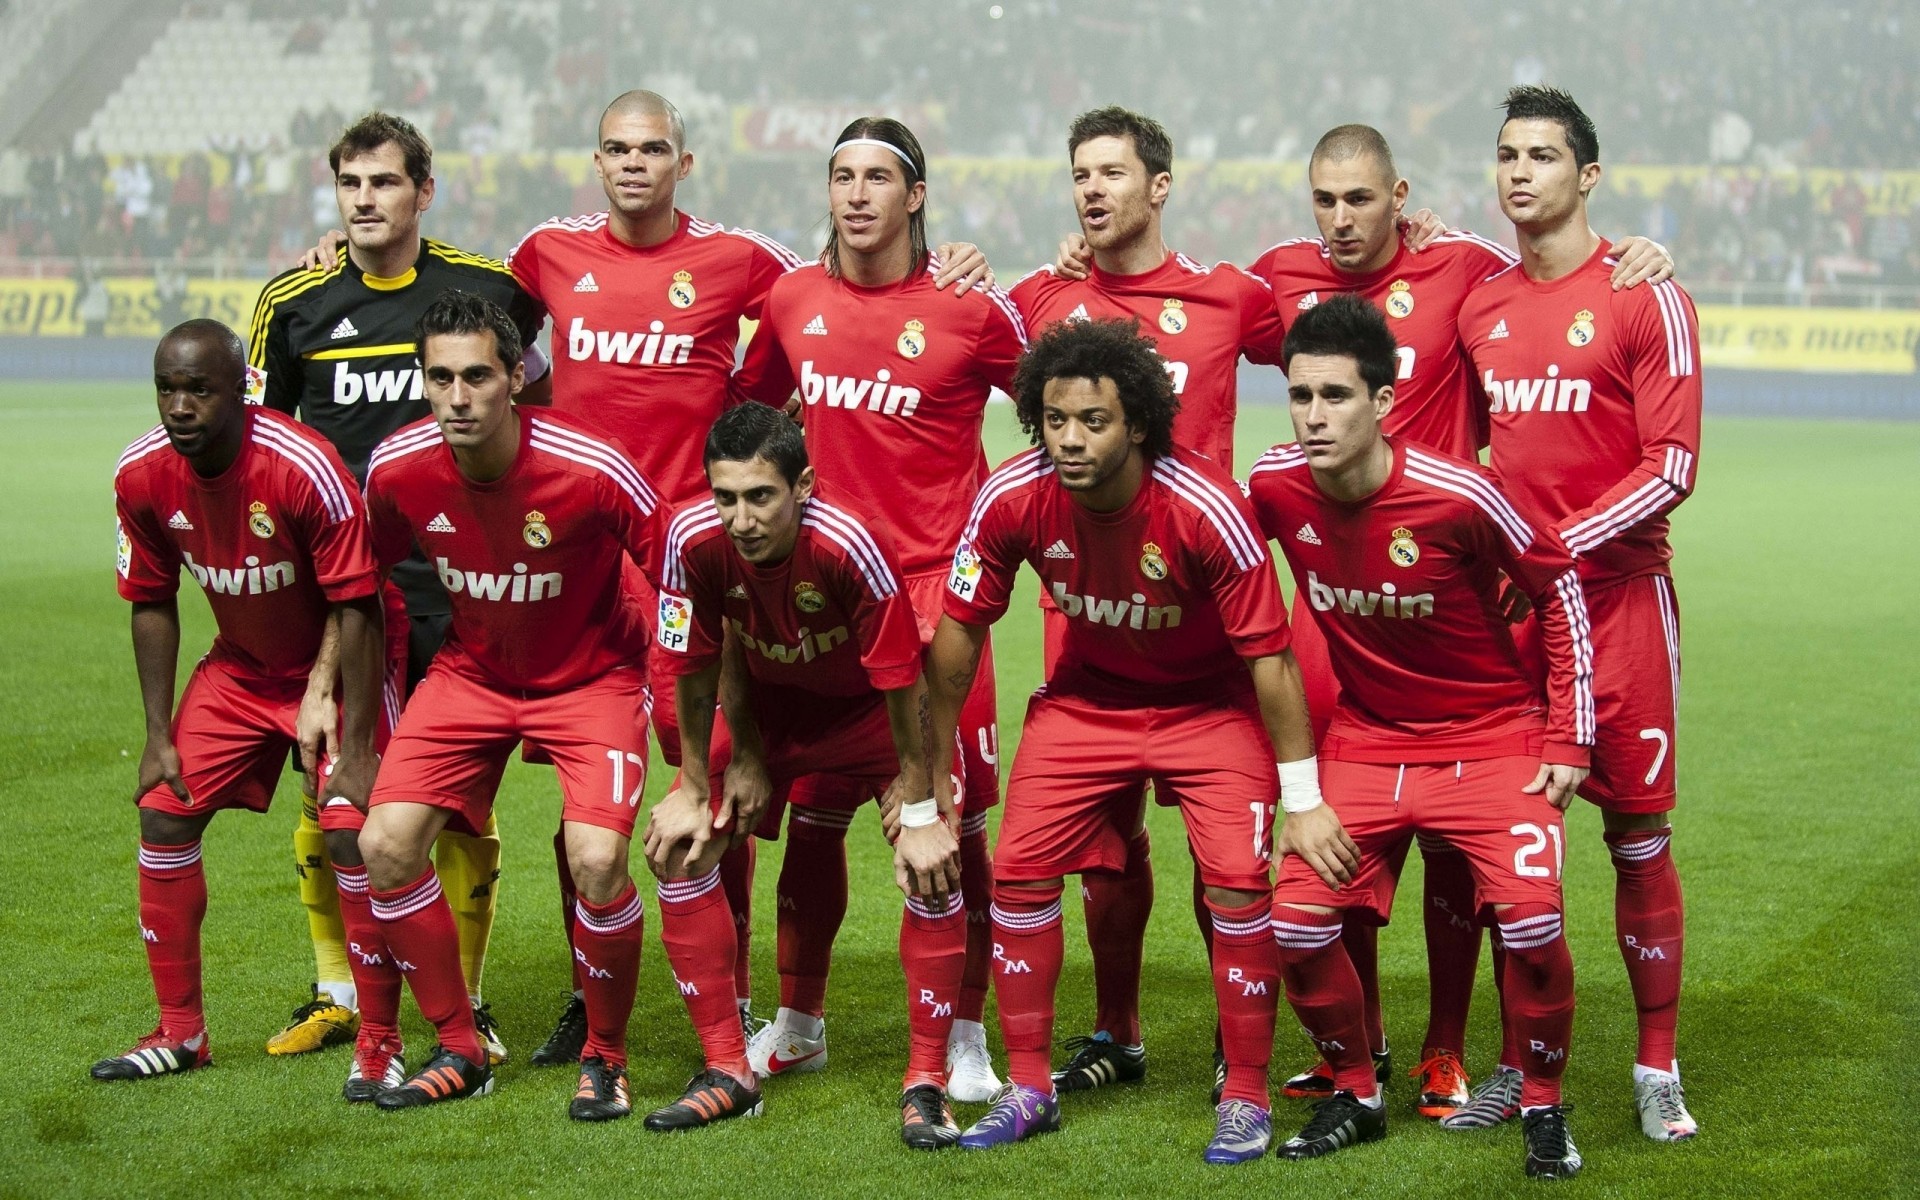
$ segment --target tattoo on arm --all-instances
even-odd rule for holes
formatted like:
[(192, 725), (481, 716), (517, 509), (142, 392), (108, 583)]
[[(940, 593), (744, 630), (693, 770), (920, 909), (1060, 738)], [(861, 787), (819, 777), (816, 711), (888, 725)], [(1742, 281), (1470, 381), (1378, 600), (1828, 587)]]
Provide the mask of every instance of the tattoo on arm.
[(969, 689), (976, 675), (983, 647), (982, 643), (975, 642), (969, 645), (968, 656), (963, 666), (946, 677), (948, 685), (957, 690)]

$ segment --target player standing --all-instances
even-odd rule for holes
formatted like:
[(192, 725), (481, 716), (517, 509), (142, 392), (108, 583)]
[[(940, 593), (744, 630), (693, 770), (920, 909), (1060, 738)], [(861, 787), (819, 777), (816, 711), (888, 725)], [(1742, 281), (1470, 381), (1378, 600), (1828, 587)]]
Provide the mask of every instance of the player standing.
[(421, 1009), (439, 1033), (439, 1051), (423, 1069), (375, 1100), (384, 1109), (412, 1107), (491, 1091), (494, 1082), (465, 998), (453, 919), (426, 851), (449, 822), (471, 831), (484, 825), (509, 754), (524, 740), (555, 764), (561, 780), (564, 834), (578, 897), (574, 953), (581, 966), (589, 1033), (570, 1116), (599, 1122), (628, 1115), (625, 1036), (639, 971), (642, 907), (627, 868), (627, 847), (646, 777), (648, 696), (639, 660), (646, 629), (619, 586), (622, 556), (653, 563), (659, 551), (660, 517), (653, 489), (619, 450), (557, 414), (522, 412), (511, 401), (524, 382), (518, 330), (501, 308), (478, 296), (451, 291), (427, 308), (415, 336), (433, 418), (400, 431), (376, 449), (368, 475), (368, 510), (376, 558), (389, 567), (421, 546), (449, 590), (454, 609), (449, 638), (403, 717), (383, 762), (363, 836), (373, 913)]
[[(698, 453), (708, 430), (728, 403), (727, 387), (743, 320), (760, 320), (772, 284), (802, 261), (775, 240), (748, 229), (726, 228), (676, 209), (676, 188), (695, 168), (683, 119), (671, 102), (651, 91), (629, 91), (613, 99), (599, 119), (593, 164), (609, 203), (604, 213), (550, 220), (530, 231), (506, 256), (515, 278), (546, 307), (553, 319), (555, 409), (582, 419), (622, 445), (673, 508), (710, 497)], [(722, 862), (722, 876), (737, 927), (740, 948), (735, 988), (743, 1022), (747, 1017), (752, 845), (747, 841)], [(532, 1055), (536, 1066), (577, 1060), (585, 1033), (583, 1004), (577, 990), (547, 1043)], [(936, 283), (961, 281), (960, 292), (986, 272), (984, 260), (968, 245)], [(654, 726), (666, 762), (679, 764), (679, 741), (671, 704), (655, 707)], [(626, 578), (641, 612), (652, 613), (656, 602), (642, 574), (630, 567)], [(656, 697), (671, 695), (672, 678), (655, 670), (651, 676)], [(569, 875), (562, 869), (563, 904)]]
[[(265, 811), (299, 730), (309, 678), (328, 623), (336, 622), (339, 727), (328, 732), (332, 761), (306, 765), (325, 777), (324, 852), (334, 864), (343, 890), (365, 877), (355, 839), (377, 762), (374, 744), (382, 710), (382, 619), (379, 584), (360, 498), (337, 453), (321, 437), (279, 414), (246, 407), (246, 358), (238, 337), (218, 322), (194, 319), (171, 330), (156, 349), (154, 374), (161, 425), (128, 446), (115, 472), (119, 591), (133, 605), (132, 636), (148, 730), (135, 795), (140, 817), (139, 922), (160, 1010), (158, 1027), (128, 1052), (93, 1065), (96, 1080), (136, 1079), (196, 1069), (212, 1062), (202, 1001), (200, 928), (208, 902), (200, 839), (215, 813), (228, 809)], [(172, 706), (180, 637), (177, 593), (183, 568), (205, 588), (219, 633), (192, 674), (177, 714)], [(374, 1063), (370, 1083), (390, 1082), (390, 1059)], [(357, 939), (367, 921), (350, 921)]]
[[(734, 387), (746, 397), (779, 406), (797, 389), (809, 456), (858, 511), (888, 514), (922, 641), (930, 640), (940, 617), (947, 568), (987, 466), (980, 440), (990, 390), (1008, 388), (1025, 341), (1024, 323), (1004, 293), (991, 285), (953, 300), (941, 296), (925, 233), (926, 156), (910, 129), (890, 118), (859, 118), (843, 129), (828, 162), (832, 229), (823, 258), (776, 281)], [(815, 776), (795, 785), (779, 892), (781, 1009), (750, 1047), (750, 1060), (761, 1075), (825, 1065), (824, 998), (833, 943), (847, 906), (846, 828), (869, 790), (858, 780)], [(979, 1103), (998, 1091), (982, 1025), (990, 963), (992, 868), (986, 833), (987, 810), (998, 803), (997, 708), (990, 647), (961, 716), (965, 793), (960, 836), (969, 909), (966, 982), (955, 1014), (950, 1087), (955, 1099)]]
[[(249, 338), (256, 402), (298, 417), (333, 443), (357, 480), (364, 480), (369, 456), (383, 438), (428, 414), (412, 333), (425, 308), (451, 288), (486, 296), (511, 313), (526, 345), (539, 330), (543, 313), (500, 263), (421, 236), (420, 221), (435, 197), (430, 145), (414, 126), (398, 117), (376, 111), (347, 128), (329, 152), (339, 210), (347, 231), (344, 249), (318, 257), (319, 269), (295, 268), (268, 282), (257, 301)], [(328, 868), (311, 799), (294, 831), (295, 859), (318, 966), (313, 999), (295, 1012), (292, 1024), (268, 1042), (269, 1054), (300, 1054), (352, 1037), (359, 1021), (354, 987), (341, 973), (348, 960), (336, 890)], [(480, 988), (493, 915), (499, 862), (498, 830), (490, 823), (477, 838), (449, 830), (435, 851), (453, 903), (472, 1006), (495, 1063), (507, 1054)], [(396, 566), (392, 579), (404, 595), (409, 621), (389, 637), (405, 638), (408, 688), (417, 685), (445, 635), (449, 600), (426, 561), (417, 555)], [(322, 650), (309, 694), (303, 745), (328, 725), (334, 675), (330, 645)], [(537, 356), (528, 363), (530, 403), (543, 403), (550, 379)]]
[[(1172, 186), (1173, 142), (1159, 122), (1114, 105), (1081, 114), (1070, 127), (1068, 142), (1076, 212), (1092, 257), (1086, 279), (1073, 279), (1047, 266), (1021, 279), (1010, 292), (1029, 329), (1036, 332), (1061, 320), (1133, 318), (1161, 355), (1179, 406), (1172, 433), (1176, 444), (1211, 458), (1223, 471), (1231, 471), (1239, 359), (1277, 364), (1283, 333), (1270, 288), (1228, 263), (1207, 267), (1168, 249), (1162, 235), (1162, 214)], [(1154, 889), (1143, 792), (1127, 836), (1125, 861), (1115, 870), (1094, 870), (1081, 878), (1096, 987), (1095, 1033), (1069, 1043), (1077, 1052), (1055, 1075), (1056, 1086), (1071, 1091), (1143, 1079), (1147, 1065), (1139, 1015), (1140, 970)], [(1048, 668), (1058, 657), (1068, 622), (1043, 593)], [(1195, 874), (1194, 907), (1203, 938), (1211, 939), (1213, 925)], [(1222, 1063), (1216, 1047), (1216, 1086)]]
[(1491, 409), (1492, 468), (1506, 490), (1553, 526), (1577, 559), (1592, 610), (1599, 734), (1583, 795), (1600, 807), (1616, 875), (1616, 929), (1640, 1021), (1633, 1082), (1644, 1133), (1660, 1142), (1691, 1138), (1698, 1127), (1685, 1106), (1675, 1051), (1684, 928), (1681, 888), (1670, 850), (1670, 813), (1676, 802), (1676, 726), (1680, 672), (1678, 609), (1671, 582), (1668, 514), (1694, 489), (1702, 407), (1697, 316), (1688, 293), (1670, 281), (1626, 292), (1609, 288), (1615, 248), (1588, 225), (1586, 198), (1601, 176), (1595, 127), (1571, 96), (1552, 87), (1524, 86), (1509, 90), (1496, 154), (1500, 205), (1516, 229), (1522, 261), (1472, 292), (1459, 321)]
[[(952, 744), (931, 740), (915, 610), (889, 536), (873, 520), (823, 494), (799, 427), (776, 409), (748, 404), (722, 415), (705, 442), (712, 501), (686, 506), (669, 525), (657, 641), (673, 671), (688, 755), (681, 786), (655, 809), (647, 833), (648, 856), (661, 877), (662, 910), (718, 883), (707, 867), (720, 850), (707, 844), (717, 826), (738, 839), (753, 835), (737, 813), (805, 776), (848, 779), (850, 796), (878, 798), (895, 851), (896, 875), (907, 897), (898, 943), (907, 986), (910, 1052), (901, 1102), (903, 1140), (911, 1147), (937, 1150), (960, 1138), (946, 1095), (948, 1047), (968, 944), (956, 812), (935, 805), (929, 771), (954, 765)], [(715, 1051), (740, 1031), (722, 1010), (701, 1029), (710, 1069), (691, 1082), (687, 1099), (648, 1118), (649, 1128), (681, 1128), (732, 1115), (759, 1097), (732, 1040), (730, 1060), (715, 1064)], [(718, 694), (735, 742), (723, 779), (707, 780), (709, 731)], [(681, 979), (690, 1007), (703, 987), (725, 983), (718, 971), (715, 979)], [(729, 627), (737, 658), (721, 662)], [(699, 1105), (699, 1095), (717, 1091), (713, 1105)], [(807, 848), (789, 844), (788, 864)]]
[(1266, 1076), (1276, 1011), (1279, 962), (1267, 925), (1276, 760), (1287, 788), (1315, 791), (1310, 735), (1273, 565), (1238, 487), (1213, 463), (1173, 443), (1177, 399), (1161, 358), (1130, 321), (1059, 322), (1036, 339), (1019, 365), (1013, 396), (1023, 427), (1044, 445), (997, 468), (981, 491), (956, 554), (928, 670), (936, 739), (951, 736), (989, 625), (1004, 613), (1018, 565), (1030, 564), (1067, 623), (1060, 656), (1030, 706), (1009, 783), (997, 854), (993, 915), (995, 984), (1012, 1085), (960, 1143), (974, 1149), (1011, 1143), (1059, 1127), (1059, 1107), (1049, 1062), (1055, 993), (1063, 954), (1059, 901), (1064, 874), (1121, 869), (1141, 792), (1151, 778), (1162, 802), (1180, 805), (1215, 932), (1211, 962), (1227, 1073), (1207, 1162), (1239, 1163), (1264, 1154), (1272, 1132)]
[[(1289, 1159), (1316, 1157), (1386, 1133), (1384, 1101), (1365, 1042), (1360, 980), (1340, 945), (1343, 913), (1359, 907), (1384, 924), (1394, 895), (1394, 851), (1414, 835), (1446, 842), (1469, 861), (1479, 902), (1493, 909), (1507, 952), (1502, 963), (1507, 1019), (1525, 1050), (1521, 1095), (1528, 1176), (1563, 1179), (1581, 1169), (1559, 1097), (1574, 1008), (1573, 971), (1562, 928), (1563, 810), (1586, 773), (1595, 728), (1585, 599), (1570, 555), (1550, 531), (1535, 530), (1473, 464), (1381, 434), (1394, 399), (1397, 348), (1384, 316), (1363, 297), (1340, 294), (1298, 318), (1285, 345), (1295, 443), (1271, 449), (1252, 470), (1247, 489), (1263, 533), (1285, 545), (1290, 568), (1326, 638), (1340, 693), (1321, 752), (1329, 804), (1287, 814), (1281, 841), (1306, 852), (1283, 860), (1272, 909), (1290, 1003), (1333, 1068), (1336, 1091), (1278, 1152)], [(1522, 664), (1501, 608), (1507, 580), (1533, 602), (1549, 667), (1546, 705)], [(1312, 848), (1330, 829), (1359, 861), (1344, 887), (1329, 886)]]

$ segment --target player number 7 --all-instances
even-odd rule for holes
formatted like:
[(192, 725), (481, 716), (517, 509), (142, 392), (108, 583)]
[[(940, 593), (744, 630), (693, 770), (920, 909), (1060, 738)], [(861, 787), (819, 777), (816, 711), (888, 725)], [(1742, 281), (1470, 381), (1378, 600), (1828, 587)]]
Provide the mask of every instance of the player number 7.
[(1659, 728), (1648, 728), (1640, 730), (1638, 735), (1641, 740), (1658, 741), (1658, 748), (1654, 759), (1642, 782), (1650, 787), (1658, 776), (1669, 749), (1669, 739), (1667, 733)]
[[(623, 804), (629, 807), (636, 807), (645, 783), (645, 759), (639, 754), (609, 749), (604, 752), (613, 765), (612, 780), (612, 804), (617, 807)], [(634, 765), (636, 781), (630, 792), (625, 787), (626, 766), (630, 762)]]

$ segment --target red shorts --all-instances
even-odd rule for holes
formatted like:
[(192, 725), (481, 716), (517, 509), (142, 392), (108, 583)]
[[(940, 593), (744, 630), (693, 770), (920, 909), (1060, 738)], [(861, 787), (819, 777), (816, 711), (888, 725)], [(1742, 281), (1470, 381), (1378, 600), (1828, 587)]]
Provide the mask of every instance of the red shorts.
[(1047, 880), (1069, 874), (1124, 870), (1142, 788), (1151, 781), (1159, 803), (1180, 807), (1194, 858), (1206, 885), (1246, 891), (1265, 891), (1270, 882), (1271, 838), (1278, 785), (1271, 746), (1251, 691), (1201, 703), (1112, 709), (1085, 698), (1054, 695), (1042, 690), (1031, 699), (1011, 776), (995, 856), (995, 878), (1012, 882)]
[(522, 693), (496, 689), (436, 661), (407, 707), (381, 765), (371, 804), (414, 802), (452, 810), (451, 829), (477, 836), (486, 824), (508, 757), (522, 740), (559, 774), (563, 798), (562, 821), (600, 826), (631, 837), (644, 789), (648, 758), (647, 729), (649, 698), (642, 673), (636, 668), (618, 668), (594, 680), (557, 693)]
[[(777, 839), (786, 805), (835, 811), (852, 811), (879, 797), (900, 771), (883, 693), (875, 691), (856, 697), (829, 697), (801, 689), (754, 683), (753, 703), (774, 795), (756, 832), (761, 838)], [(711, 789), (719, 795), (721, 771), (716, 768)]]
[[(190, 795), (184, 803), (163, 783), (140, 796), (139, 807), (187, 818), (230, 808), (266, 812), (282, 772), (297, 749), (296, 721), (307, 686), (305, 679), (270, 681), (235, 676), (220, 662), (204, 657), (193, 671), (172, 722), (172, 738), (182, 764), (182, 780)], [(384, 749), (399, 708), (399, 690), (404, 681), (404, 658), (383, 686), (382, 707), (376, 730), (376, 749)], [(359, 830), (365, 815), (345, 801), (321, 806), (318, 823), (323, 830)], [(322, 773), (330, 772), (331, 763), (321, 762)]]
[[(1681, 672), (1678, 607), (1669, 577), (1649, 574), (1585, 593), (1592, 630), (1596, 739), (1591, 755), (1592, 771), (1579, 794), (1603, 808), (1630, 813), (1669, 812), (1676, 804), (1677, 711)], [(1530, 619), (1514, 630), (1524, 661), (1539, 679), (1545, 671), (1537, 622)]]
[(1541, 764), (1537, 756), (1515, 756), (1453, 763), (1392, 765), (1332, 760), (1321, 763), (1321, 787), (1360, 853), (1360, 870), (1347, 886), (1330, 889), (1304, 860), (1291, 854), (1283, 859), (1273, 898), (1281, 903), (1368, 911), (1382, 924), (1390, 916), (1398, 872), (1410, 838), (1417, 834), (1446, 842), (1466, 856), (1475, 880), (1478, 906), (1536, 902), (1560, 908), (1564, 837), (1563, 814), (1541, 795), (1527, 795), (1520, 790), (1532, 782)]

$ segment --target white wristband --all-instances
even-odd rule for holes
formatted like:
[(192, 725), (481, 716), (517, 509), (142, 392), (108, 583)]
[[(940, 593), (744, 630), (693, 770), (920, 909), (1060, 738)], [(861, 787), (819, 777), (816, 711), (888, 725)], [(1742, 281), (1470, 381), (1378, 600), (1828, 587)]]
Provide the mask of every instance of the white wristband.
[(1305, 759), (1277, 764), (1281, 795), (1281, 806), (1285, 812), (1291, 814), (1307, 812), (1319, 807), (1324, 803), (1318, 780), (1317, 756), (1311, 756)]
[(900, 812), (900, 825), (904, 828), (917, 828), (932, 825), (940, 819), (937, 801), (931, 797), (925, 800), (902, 804)]

